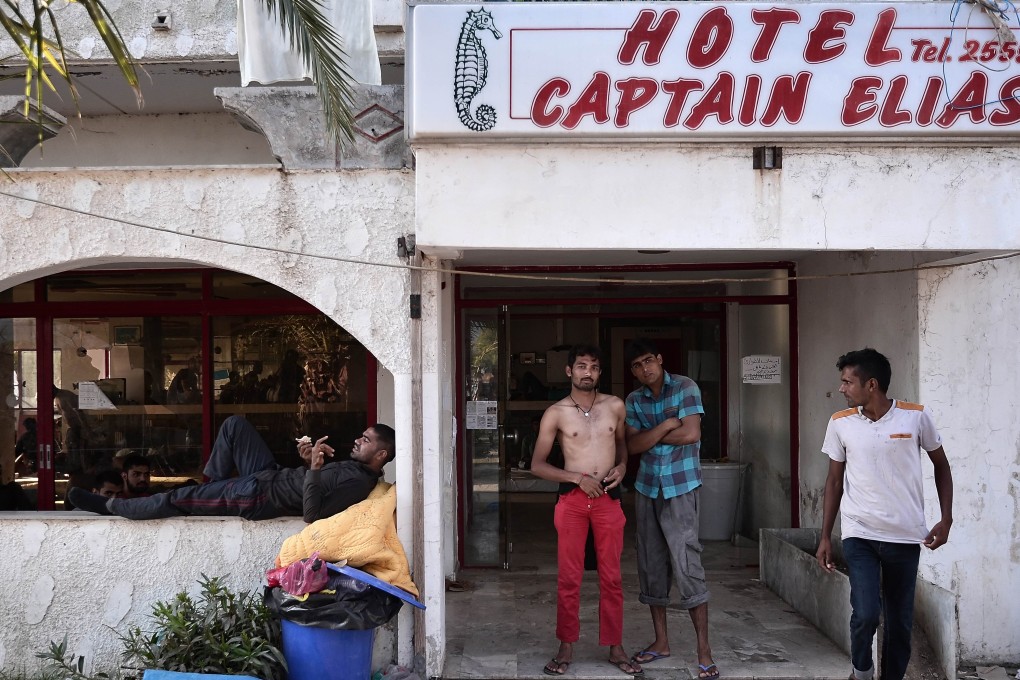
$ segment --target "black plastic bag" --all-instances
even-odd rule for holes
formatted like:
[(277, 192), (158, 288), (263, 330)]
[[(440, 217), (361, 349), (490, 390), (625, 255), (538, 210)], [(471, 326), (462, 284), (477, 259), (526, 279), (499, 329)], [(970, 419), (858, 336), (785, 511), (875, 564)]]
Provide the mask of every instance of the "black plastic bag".
[[(311, 593), (303, 600), (288, 594), (279, 587), (266, 587), (264, 591), (264, 603), (276, 616), (296, 624), (334, 630), (365, 630), (383, 625), (395, 615), (403, 604), (403, 600), (382, 590), (343, 574), (331, 572), (329, 581), (323, 591)], [(335, 593), (323, 592), (334, 589)]]

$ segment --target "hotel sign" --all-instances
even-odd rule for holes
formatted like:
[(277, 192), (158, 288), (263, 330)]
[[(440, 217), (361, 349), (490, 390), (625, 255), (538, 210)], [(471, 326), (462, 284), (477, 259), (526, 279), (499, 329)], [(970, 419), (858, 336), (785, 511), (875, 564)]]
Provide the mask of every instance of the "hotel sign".
[(410, 135), (415, 141), (456, 138), (462, 141), (516, 138), (658, 138), (672, 140), (909, 137), (941, 139), (1014, 135), (1020, 132), (1020, 52), (1020, 22), (1010, 14), (998, 31), (991, 18), (975, 5), (944, 2), (845, 3), (649, 2), (577, 2), (414, 5), (410, 31)]

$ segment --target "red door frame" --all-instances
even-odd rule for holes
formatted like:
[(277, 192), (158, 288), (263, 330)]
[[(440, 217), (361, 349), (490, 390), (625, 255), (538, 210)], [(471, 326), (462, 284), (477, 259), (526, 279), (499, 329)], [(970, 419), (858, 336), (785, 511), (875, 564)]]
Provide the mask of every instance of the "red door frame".
[[(795, 263), (779, 262), (683, 264), (667, 265), (583, 266), (578, 265), (538, 266), (465, 267), (458, 270), (468, 277), (473, 271), (485, 275), (500, 274), (563, 274), (695, 271), (744, 271), (769, 270), (786, 272), (787, 295), (702, 296), (652, 298), (600, 297), (598, 302), (606, 304), (685, 304), (734, 302), (744, 305), (787, 305), (790, 361), (790, 469), (791, 481), (790, 520), (792, 529), (800, 527), (799, 484), (799, 356), (797, 338), (797, 292)], [(507, 295), (488, 299), (464, 299), (463, 286), (459, 281), (454, 290), (454, 308), (456, 353), (455, 378), (457, 386), (456, 409), (458, 428), (456, 435), (457, 446), (455, 460), (458, 489), (457, 519), (458, 559), (462, 565), (464, 560), (463, 528), (465, 507), (464, 471), (465, 465), (465, 440), (460, 431), (465, 421), (464, 399), (460, 396), (465, 388), (462, 311), (475, 308), (498, 308), (503, 305), (549, 306), (592, 303), (591, 297), (529, 298), (513, 296), (520, 288), (507, 288)], [(721, 402), (727, 404), (727, 375), (724, 361), (721, 379)], [(727, 408), (722, 408), (722, 444), (725, 448), (728, 431)], [(725, 332), (720, 340), (724, 358), (727, 348)], [(542, 290), (559, 290), (545, 286)], [(723, 329), (727, 325), (723, 313)]]
[[(34, 280), (34, 298), (32, 302), (0, 303), (0, 318), (34, 318), (36, 322), (36, 344), (38, 375), (37, 437), (40, 449), (37, 454), (41, 469), (46, 454), (48, 475), (39, 475), (38, 510), (54, 510), (55, 481), (52, 463), (54, 434), (52, 382), (53, 366), (52, 328), (54, 318), (92, 316), (200, 316), (202, 325), (203, 407), (202, 451), (205, 458), (211, 449), (215, 435), (212, 416), (214, 407), (213, 380), (212, 331), (211, 320), (216, 316), (320, 315), (322, 311), (298, 298), (258, 299), (215, 299), (213, 289), (213, 275), (226, 270), (189, 268), (168, 269), (154, 268), (134, 271), (89, 269), (88, 274), (136, 276), (140, 273), (199, 273), (201, 277), (201, 297), (189, 300), (105, 301), (51, 302), (47, 300), (47, 283), (62, 276), (82, 275), (79, 269)], [(377, 359), (366, 350), (366, 395), (368, 426), (377, 419)], [(49, 447), (47, 455), (43, 447)]]

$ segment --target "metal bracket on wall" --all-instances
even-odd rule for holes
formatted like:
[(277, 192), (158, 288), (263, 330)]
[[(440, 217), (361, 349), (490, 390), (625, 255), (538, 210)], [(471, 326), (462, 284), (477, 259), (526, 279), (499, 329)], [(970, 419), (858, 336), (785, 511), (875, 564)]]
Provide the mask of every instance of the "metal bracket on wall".
[(415, 253), (416, 241), (414, 233), (406, 236), (397, 237), (397, 256), (403, 258), (413, 257)]

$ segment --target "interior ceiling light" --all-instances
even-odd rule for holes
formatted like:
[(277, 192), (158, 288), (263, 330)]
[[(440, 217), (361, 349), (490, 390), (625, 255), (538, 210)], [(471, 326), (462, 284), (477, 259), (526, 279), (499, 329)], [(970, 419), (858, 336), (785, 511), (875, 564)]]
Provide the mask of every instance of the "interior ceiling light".
[(642, 249), (636, 251), (640, 254), (647, 255), (657, 255), (666, 254), (670, 252), (669, 250), (657, 249)]

